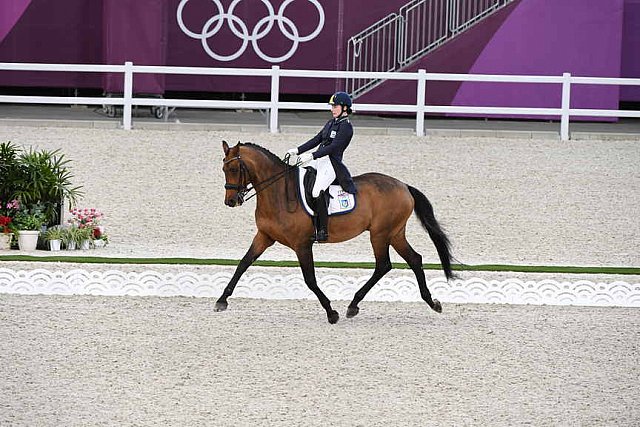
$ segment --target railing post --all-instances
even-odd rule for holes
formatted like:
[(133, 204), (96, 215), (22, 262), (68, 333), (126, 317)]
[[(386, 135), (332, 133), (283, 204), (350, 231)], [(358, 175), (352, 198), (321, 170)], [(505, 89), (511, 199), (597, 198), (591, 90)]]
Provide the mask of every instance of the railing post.
[(561, 141), (568, 141), (570, 138), (569, 126), (570, 116), (570, 100), (571, 78), (571, 73), (563, 73), (562, 90), (562, 100), (561, 127)]
[(132, 118), (132, 103), (133, 81), (133, 66), (132, 62), (125, 62), (124, 81), (124, 92), (123, 96), (124, 100), (123, 111), (123, 128), (126, 130), (131, 130)]
[(423, 69), (419, 69), (418, 72), (417, 93), (417, 97), (416, 128), (416, 136), (424, 136), (425, 133), (424, 128), (425, 113), (426, 85), (426, 71)]
[(269, 127), (271, 133), (278, 133), (278, 112), (279, 90), (279, 74), (280, 66), (272, 66), (271, 83), (271, 95), (270, 102), (271, 100), (270, 111), (270, 123)]

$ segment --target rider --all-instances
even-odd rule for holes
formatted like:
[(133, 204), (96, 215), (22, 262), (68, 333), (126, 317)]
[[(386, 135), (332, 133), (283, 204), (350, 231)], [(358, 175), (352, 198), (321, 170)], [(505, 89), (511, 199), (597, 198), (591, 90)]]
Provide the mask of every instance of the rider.
[[(338, 182), (345, 191), (353, 194), (357, 192), (355, 185), (348, 170), (342, 161), (343, 153), (351, 141), (353, 134), (353, 128), (348, 116), (352, 113), (352, 100), (346, 92), (336, 92), (329, 101), (333, 118), (327, 122), (321, 131), (314, 137), (299, 147), (288, 150), (288, 155), (299, 155), (300, 164), (308, 164), (317, 170), (317, 176), (312, 192), (315, 203), (316, 218), (315, 222), (316, 228), (315, 242), (324, 242), (328, 240), (327, 224), (328, 218), (327, 210), (328, 200), (325, 193), (331, 183), (337, 178)], [(313, 152), (308, 151), (318, 146), (317, 150)]]

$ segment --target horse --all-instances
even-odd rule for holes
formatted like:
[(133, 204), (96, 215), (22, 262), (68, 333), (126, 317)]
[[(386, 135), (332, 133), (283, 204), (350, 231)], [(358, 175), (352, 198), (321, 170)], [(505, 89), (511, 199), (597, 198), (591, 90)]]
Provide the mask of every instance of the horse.
[[(257, 230), (250, 247), (239, 263), (230, 281), (215, 305), (215, 311), (225, 311), (229, 305), (227, 301), (243, 273), (268, 248), (277, 242), (290, 248), (295, 252), (306, 284), (315, 295), (326, 312), (329, 323), (334, 325), (339, 319), (339, 313), (332, 309), (330, 301), (317, 285), (314, 268), (312, 237), (314, 229), (311, 219), (299, 202), (296, 189), (298, 173), (296, 165), (291, 165), (263, 147), (252, 143), (239, 143), (231, 148), (224, 140), (222, 146), (224, 152), (223, 169), (226, 181), (224, 203), (229, 207), (237, 207), (242, 205), (248, 192), (252, 189), (256, 198), (255, 219)], [(442, 313), (442, 305), (437, 299), (433, 299), (428, 289), (422, 266), (422, 256), (413, 249), (406, 239), (406, 225), (413, 211), (435, 246), (447, 281), (454, 277), (451, 265), (453, 259), (449, 239), (435, 218), (433, 208), (426, 196), (418, 190), (392, 177), (378, 173), (368, 173), (353, 177), (357, 190), (356, 209), (347, 214), (329, 217), (328, 225), (329, 237), (328, 243), (336, 243), (349, 240), (368, 230), (375, 258), (375, 268), (371, 277), (355, 294), (347, 309), (347, 319), (359, 314), (359, 304), (371, 289), (392, 267), (389, 252), (390, 245), (407, 262), (416, 277), (421, 297), (435, 312)]]

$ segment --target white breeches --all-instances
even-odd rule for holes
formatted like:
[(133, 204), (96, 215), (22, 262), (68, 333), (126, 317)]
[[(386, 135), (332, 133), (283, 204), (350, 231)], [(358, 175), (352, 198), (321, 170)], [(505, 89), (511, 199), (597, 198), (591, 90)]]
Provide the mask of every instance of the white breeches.
[(316, 180), (314, 186), (312, 190), (312, 195), (314, 198), (318, 197), (321, 191), (326, 190), (335, 179), (336, 175), (333, 167), (330, 160), (329, 156), (324, 156), (320, 158), (312, 160), (308, 165), (315, 168), (317, 172)]

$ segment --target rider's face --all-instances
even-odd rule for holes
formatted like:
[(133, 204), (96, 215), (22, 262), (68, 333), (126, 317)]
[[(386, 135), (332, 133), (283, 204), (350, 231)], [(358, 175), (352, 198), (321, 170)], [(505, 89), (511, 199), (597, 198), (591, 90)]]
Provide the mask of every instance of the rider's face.
[(340, 105), (335, 104), (331, 106), (332, 117), (337, 118), (342, 114), (342, 106)]

